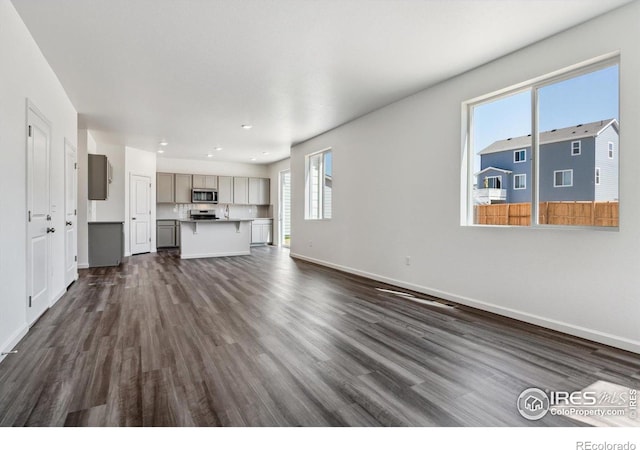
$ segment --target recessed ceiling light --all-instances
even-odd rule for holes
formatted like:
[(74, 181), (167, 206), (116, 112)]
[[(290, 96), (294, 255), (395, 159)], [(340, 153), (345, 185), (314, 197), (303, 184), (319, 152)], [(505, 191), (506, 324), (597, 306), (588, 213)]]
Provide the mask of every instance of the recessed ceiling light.
[(248, 124), (244, 124), (240, 126), (244, 129), (248, 129), (247, 130), (252, 128), (252, 125)]
[(207, 157), (212, 158), (213, 156), (213, 154), (208, 154)]
[(161, 140), (159, 144), (162, 146), (167, 146), (168, 144), (169, 143), (165, 140)]
[(158, 150), (157, 152), (161, 154), (164, 153), (164, 150)]
[(216, 147), (215, 150), (217, 151), (221, 151), (224, 149), (221, 147)]
[(267, 151), (261, 153), (264, 155), (269, 155), (269, 152), (265, 152)]
[(254, 161), (258, 160), (257, 159), (256, 157), (253, 157), (249, 160)]

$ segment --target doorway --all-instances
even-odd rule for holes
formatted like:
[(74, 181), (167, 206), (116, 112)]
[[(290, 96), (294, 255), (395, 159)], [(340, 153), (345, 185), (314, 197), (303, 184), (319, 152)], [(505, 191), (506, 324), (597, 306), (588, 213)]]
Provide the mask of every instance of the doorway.
[(64, 230), (65, 236), (65, 285), (68, 286), (78, 278), (77, 263), (77, 152), (75, 147), (65, 137), (65, 226)]
[(280, 242), (283, 247), (290, 248), (291, 242), (291, 179), (290, 170), (287, 170), (280, 172), (280, 181), (279, 218)]
[(50, 149), (51, 127), (50, 122), (30, 103), (27, 103), (27, 143), (26, 147), (27, 155), (27, 304), (27, 319), (30, 326), (46, 311), (50, 304), (50, 240), (49, 236), (56, 231), (52, 224), (52, 220), (50, 208)]
[(130, 183), (130, 249), (131, 255), (151, 252), (151, 218), (150, 195), (151, 182), (149, 177), (131, 174)]

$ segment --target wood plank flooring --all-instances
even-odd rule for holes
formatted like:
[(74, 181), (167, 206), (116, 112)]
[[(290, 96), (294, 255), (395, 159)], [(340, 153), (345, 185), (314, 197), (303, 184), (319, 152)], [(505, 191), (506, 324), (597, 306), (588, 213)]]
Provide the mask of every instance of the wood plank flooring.
[(392, 287), (292, 259), (286, 251), (268, 247), (252, 249), (252, 256), (181, 261), (174, 251), (130, 257), (118, 268), (85, 270), (64, 297), (38, 321), (12, 354), (0, 364), (0, 426), (582, 426), (578, 421), (548, 415), (536, 423), (520, 417), (515, 407), (517, 396), (527, 387), (579, 390), (599, 380), (629, 386), (640, 385), (640, 358), (636, 355), (464, 307), (448, 308), (418, 304), (375, 289)]

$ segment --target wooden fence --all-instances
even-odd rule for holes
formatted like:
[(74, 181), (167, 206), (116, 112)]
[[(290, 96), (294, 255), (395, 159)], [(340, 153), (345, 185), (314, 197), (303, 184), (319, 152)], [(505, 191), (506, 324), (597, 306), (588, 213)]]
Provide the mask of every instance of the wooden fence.
[[(611, 227), (619, 227), (619, 202), (541, 202), (539, 209), (539, 224)], [(506, 203), (504, 204), (480, 205), (475, 206), (475, 223), (489, 225), (531, 225), (531, 203)]]

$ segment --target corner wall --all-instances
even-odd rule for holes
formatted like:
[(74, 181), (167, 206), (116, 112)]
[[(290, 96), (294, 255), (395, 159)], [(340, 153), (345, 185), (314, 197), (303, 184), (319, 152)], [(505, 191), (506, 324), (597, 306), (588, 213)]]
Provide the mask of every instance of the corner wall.
[[(640, 164), (634, 128), (640, 121), (640, 26), (640, 2), (636, 2), (404, 99), (294, 147), (291, 156), (293, 225), (292, 255), (458, 302), (640, 353), (640, 283), (636, 280), (640, 269), (640, 177), (635, 173)], [(621, 212), (619, 232), (460, 226), (460, 177), (462, 169), (462, 102), (615, 51), (621, 51), (620, 75), (621, 99), (620, 183)], [(304, 221), (304, 155), (329, 147), (333, 148), (333, 218), (328, 221)], [(492, 255), (485, 264), (478, 263), (478, 255)], [(405, 265), (405, 256), (411, 256), (411, 265)]]
[[(77, 114), (66, 93), (10, 1), (0, 0), (0, 59), (0, 162), (0, 351), (5, 352), (12, 348), (27, 331), (26, 222), (26, 99), (30, 100), (51, 123), (50, 179), (52, 227), (60, 230), (65, 230), (64, 203), (64, 142), (65, 138), (75, 146), (77, 142)], [(51, 283), (49, 304), (53, 303), (65, 292), (64, 267), (64, 232), (51, 234)]]

